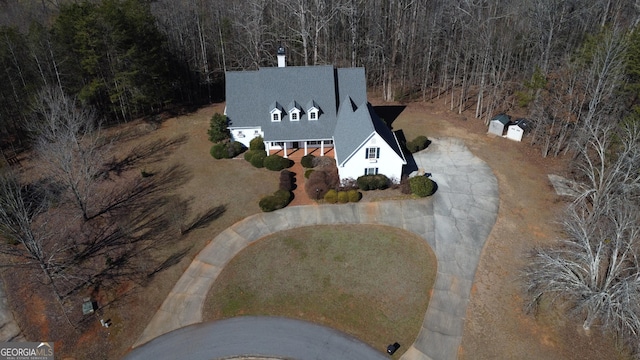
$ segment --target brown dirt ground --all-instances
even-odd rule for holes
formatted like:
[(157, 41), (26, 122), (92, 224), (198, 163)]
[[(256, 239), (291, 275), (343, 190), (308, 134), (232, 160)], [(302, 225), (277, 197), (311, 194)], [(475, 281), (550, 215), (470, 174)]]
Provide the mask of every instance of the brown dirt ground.
[[(463, 139), (472, 152), (490, 165), (499, 182), (500, 208), (497, 222), (485, 246), (478, 269), (468, 310), (459, 358), (464, 359), (611, 359), (621, 358), (610, 340), (595, 333), (588, 335), (579, 330), (581, 322), (565, 321), (552, 313), (536, 318), (524, 314), (518, 274), (525, 263), (524, 256), (534, 246), (549, 243), (557, 236), (557, 227), (554, 222), (565, 203), (553, 193), (546, 176), (550, 173), (562, 174), (566, 166), (564, 159), (544, 159), (526, 142), (519, 143), (486, 135), (486, 127), (478, 120), (467, 114), (459, 115), (448, 111), (448, 106), (438, 99), (431, 102), (410, 103), (393, 123), (394, 129), (402, 129), (409, 140), (418, 135), (455, 137)], [(226, 212), (207, 227), (176, 238), (174, 244), (154, 255), (167, 256), (184, 249), (188, 250), (182, 260), (154, 277), (145, 286), (124, 286), (99, 296), (109, 301), (98, 311), (101, 316), (112, 319), (114, 324), (109, 330), (99, 327), (98, 318), (85, 320), (82, 333), (74, 330), (62, 332), (48, 325), (42, 312), (53, 313), (57, 305), (51, 302), (43, 304), (46, 292), (29, 292), (14, 273), (5, 271), (3, 275), (10, 289), (17, 289), (8, 296), (27, 338), (33, 340), (54, 340), (63, 359), (119, 359), (136, 340), (179, 277), (200, 249), (224, 229), (246, 216), (259, 212), (258, 199), (277, 190), (277, 174), (269, 175), (267, 170), (253, 168), (240, 159), (214, 161), (208, 152), (211, 145), (207, 139), (208, 122), (213, 113), (223, 111), (224, 104), (214, 104), (191, 113), (167, 119), (155, 130), (149, 130), (150, 124), (135, 122), (116, 128), (129, 131), (144, 129), (142, 133), (118, 144), (117, 151), (124, 153), (133, 146), (145, 141), (187, 135), (187, 141), (170, 149), (161, 161), (150, 165), (143, 170), (154, 171), (174, 163), (181, 163), (189, 169), (191, 178), (174, 193), (189, 203), (188, 218), (213, 206), (226, 205)], [(363, 201), (402, 196), (397, 189), (386, 193), (365, 194)], [(22, 161), (25, 171), (38, 171), (37, 163), (27, 158)], [(300, 191), (292, 205), (310, 203)], [(297, 174), (298, 189), (304, 189), (303, 174)], [(390, 105), (372, 96), (371, 104)]]

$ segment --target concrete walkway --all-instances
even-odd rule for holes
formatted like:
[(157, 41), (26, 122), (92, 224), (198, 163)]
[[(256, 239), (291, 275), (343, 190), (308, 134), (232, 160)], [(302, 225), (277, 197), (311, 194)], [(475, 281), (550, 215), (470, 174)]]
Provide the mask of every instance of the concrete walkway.
[(401, 359), (456, 359), (463, 331), (464, 319), (474, 277), (484, 243), (496, 220), (499, 202), (497, 181), (490, 168), (484, 162), (472, 155), (460, 139), (433, 139), (428, 149), (413, 155), (418, 166), (431, 174), (439, 189), (431, 198), (417, 200), (404, 200), (335, 205), (289, 207), (275, 212), (254, 215), (235, 224), (220, 234), (200, 252), (173, 288), (134, 346), (138, 346), (170, 331), (202, 321), (202, 308), (209, 289), (225, 265), (248, 244), (269, 234), (298, 227), (328, 224), (361, 224), (374, 223), (402, 228), (423, 237), (433, 249), (438, 260), (438, 270), (431, 300), (417, 339)]

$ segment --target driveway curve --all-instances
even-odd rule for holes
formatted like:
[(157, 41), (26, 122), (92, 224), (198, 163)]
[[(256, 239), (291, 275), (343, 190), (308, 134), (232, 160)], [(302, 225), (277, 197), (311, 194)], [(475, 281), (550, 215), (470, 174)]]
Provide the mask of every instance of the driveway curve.
[[(127, 356), (127, 360), (160, 359), (179, 359), (200, 360), (225, 359), (236, 356), (269, 357), (292, 359), (327, 360), (343, 359), (362, 360), (385, 360), (388, 356), (349, 335), (327, 327), (304, 321), (278, 317), (254, 317), (248, 316), (191, 325), (165, 334), (134, 350)], [(189, 339), (188, 346), (184, 346), (184, 339)]]
[(418, 167), (432, 174), (432, 178), (438, 185), (438, 190), (432, 197), (419, 200), (401, 200), (333, 205), (321, 205), (289, 207), (274, 212), (257, 214), (244, 219), (222, 232), (198, 254), (171, 291), (134, 346), (142, 345), (163, 334), (186, 326), (202, 322), (202, 309), (207, 293), (226, 264), (244, 248), (254, 241), (273, 233), (303, 226), (340, 224), (381, 224), (400, 228), (413, 232), (427, 241), (436, 254), (438, 265), (436, 280), (429, 305), (420, 331), (416, 340), (401, 358), (408, 360), (433, 360), (456, 359), (463, 332), (465, 314), (471, 293), (472, 284), (484, 244), (497, 218), (499, 202), (498, 183), (489, 166), (471, 153), (461, 140), (450, 138), (435, 138), (427, 149), (415, 154), (414, 158)]

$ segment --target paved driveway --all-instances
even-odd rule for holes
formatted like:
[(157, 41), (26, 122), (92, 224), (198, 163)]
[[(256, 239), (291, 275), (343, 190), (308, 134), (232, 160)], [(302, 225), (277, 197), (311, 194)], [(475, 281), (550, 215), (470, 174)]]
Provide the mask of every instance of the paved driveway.
[(127, 356), (126, 360), (142, 360), (146, 359), (163, 360), (185, 359), (194, 360), (206, 360), (227, 358), (243, 354), (302, 360), (338, 359), (361, 360), (385, 360), (389, 357), (364, 343), (346, 334), (330, 328), (303, 321), (277, 317), (239, 317), (220, 321), (196, 324), (167, 333), (136, 349)]
[(462, 335), (467, 306), (475, 273), (483, 246), (496, 220), (499, 202), (497, 181), (488, 165), (471, 154), (460, 139), (433, 139), (428, 149), (414, 155), (417, 165), (431, 174), (439, 189), (432, 197), (419, 200), (404, 200), (334, 205), (288, 207), (279, 211), (254, 215), (235, 224), (221, 233), (201, 251), (176, 284), (135, 345), (139, 346), (169, 331), (202, 322), (202, 308), (208, 291), (227, 262), (252, 242), (272, 233), (297, 227), (326, 224), (361, 224), (374, 223), (402, 228), (423, 237), (433, 249), (438, 260), (438, 270), (432, 297), (419, 335), (401, 359), (456, 359)]

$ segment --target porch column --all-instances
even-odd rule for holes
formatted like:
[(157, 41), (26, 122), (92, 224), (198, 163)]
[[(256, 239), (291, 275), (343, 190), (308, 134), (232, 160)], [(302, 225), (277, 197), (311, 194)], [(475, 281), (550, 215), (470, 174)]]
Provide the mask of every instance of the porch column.
[(284, 158), (288, 158), (287, 149), (287, 142), (283, 142)]
[(306, 156), (308, 154), (307, 151), (307, 145), (308, 141), (304, 141), (304, 155)]
[(321, 155), (319, 156), (324, 156), (324, 140), (321, 140)]

